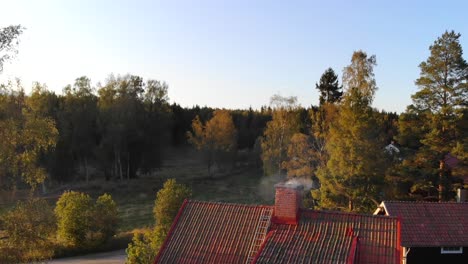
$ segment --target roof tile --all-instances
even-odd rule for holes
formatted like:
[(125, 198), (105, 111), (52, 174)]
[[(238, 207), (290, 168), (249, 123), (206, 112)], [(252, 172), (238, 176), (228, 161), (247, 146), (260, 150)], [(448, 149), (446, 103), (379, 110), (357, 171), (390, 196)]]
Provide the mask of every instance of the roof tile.
[[(399, 262), (400, 251), (398, 239), (398, 219), (394, 217), (376, 216), (336, 212), (320, 211), (301, 209), (299, 222), (295, 224), (283, 224), (268, 222), (271, 226), (267, 235), (260, 238), (263, 243), (251, 263), (349, 263), (353, 259), (357, 263), (367, 264), (378, 263), (395, 263)], [(260, 206), (189, 201), (184, 203), (175, 221), (157, 258), (155, 263), (245, 263), (250, 261), (252, 245), (255, 239), (260, 239), (256, 234), (257, 228), (266, 210), (273, 210), (272, 206)]]
[(274, 225), (272, 235), (268, 237), (264, 248), (258, 254), (256, 263), (346, 263), (353, 252), (352, 247), (353, 238), (358, 238), (358, 251), (356, 263), (397, 263), (400, 255), (398, 244), (398, 218), (393, 218), (337, 212), (302, 210), (299, 225)]
[(382, 202), (388, 215), (401, 217), (402, 224), (401, 237), (401, 245), (407, 247), (430, 247), (453, 246), (468, 246), (468, 203), (442, 202), (413, 202), (391, 201)]

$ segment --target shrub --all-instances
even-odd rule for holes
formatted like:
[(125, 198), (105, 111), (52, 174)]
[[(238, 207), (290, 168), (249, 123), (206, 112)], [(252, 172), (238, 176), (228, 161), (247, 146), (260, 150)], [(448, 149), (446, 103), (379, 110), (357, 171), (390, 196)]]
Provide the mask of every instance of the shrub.
[(56, 228), (54, 215), (52, 209), (45, 200), (36, 199), (32, 199), (25, 202), (19, 202), (16, 207), (8, 212), (0, 219), (1, 225), (0, 229), (4, 230), (7, 239), (0, 240), (0, 263), (12, 263), (40, 261), (49, 259), (53, 256), (54, 250), (53, 238)]
[(92, 212), (92, 201), (89, 195), (83, 193), (72, 191), (68, 191), (63, 193), (57, 202), (55, 212), (58, 222), (58, 229), (57, 233), (59, 241), (62, 241), (71, 246), (81, 247), (85, 246), (87, 232), (88, 232), (90, 224), (90, 219)]
[(96, 244), (101, 244), (105, 242), (110, 238), (116, 234), (118, 223), (118, 213), (116, 203), (112, 199), (111, 195), (107, 194), (104, 194), (98, 198), (94, 207), (94, 211), (92, 215), (91, 235), (92, 235), (91, 241), (92, 241)]
[(141, 263), (141, 264), (152, 263), (165, 239), (174, 219), (184, 200), (191, 196), (191, 190), (183, 184), (178, 184), (175, 179), (168, 179), (165, 183), (162, 189), (158, 192), (153, 211), (155, 218), (155, 227), (143, 233), (136, 233), (133, 238), (126, 251), (127, 255), (126, 263), (130, 264)]
[(55, 212), (58, 222), (58, 239), (67, 245), (80, 248), (87, 247), (95, 247), (101, 245), (114, 235), (117, 229), (118, 219), (117, 207), (111, 196), (107, 194), (100, 196), (94, 205), (89, 195), (82, 193), (71, 191), (63, 194), (57, 202)]
[(127, 255), (126, 264), (139, 264), (152, 263), (156, 255), (153, 244), (151, 240), (152, 236), (152, 231), (151, 229), (141, 233), (135, 233), (133, 237), (131, 242), (126, 250)]
[(155, 205), (153, 211), (156, 222), (156, 224), (165, 227), (170, 228), (170, 227), (184, 200), (185, 199), (191, 197), (192, 194), (190, 189), (184, 185), (177, 183), (175, 179), (170, 179), (165, 182), (163, 187), (157, 194)]

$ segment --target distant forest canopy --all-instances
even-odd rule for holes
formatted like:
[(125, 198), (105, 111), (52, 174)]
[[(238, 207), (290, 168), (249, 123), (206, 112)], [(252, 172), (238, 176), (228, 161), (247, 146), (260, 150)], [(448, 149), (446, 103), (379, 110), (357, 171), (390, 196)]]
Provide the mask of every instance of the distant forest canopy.
[[(467, 176), (468, 122), (468, 66), (462, 55), (462, 48), (459, 42), (460, 34), (447, 31), (430, 46), (430, 57), (420, 64), (421, 75), (416, 81), (419, 91), (412, 96), (413, 102), (401, 115), (375, 110), (371, 105), (378, 87), (373, 71), (377, 64), (376, 55), (369, 56), (363, 51), (354, 51), (349, 65), (343, 69), (341, 82), (333, 69), (326, 69), (316, 86), (320, 93), (319, 106), (301, 107), (295, 97), (272, 96), (270, 105), (255, 109), (228, 110), (197, 106), (186, 108), (168, 101), (168, 85), (163, 81), (148, 79), (135, 75), (110, 76), (103, 84), (93, 87), (90, 79), (85, 76), (77, 78), (74, 83), (65, 87), (62, 94), (56, 94), (43, 84), (35, 83), (27, 96), (20, 81), (0, 85), (0, 190), (10, 190), (26, 184), (34, 189), (47, 178), (51, 181), (61, 183), (90, 180), (100, 178), (107, 180), (128, 180), (154, 171), (164, 163), (166, 150), (170, 147), (193, 147), (202, 153), (207, 165), (207, 175), (214, 176), (218, 170), (228, 170), (237, 166), (258, 167), (266, 175), (282, 174), (292, 178), (306, 178), (314, 182), (309, 206), (354, 211), (367, 211), (384, 199), (453, 200), (455, 188), (463, 186), (463, 176)], [(385, 149), (390, 143), (394, 144), (389, 151)]]
[[(55, 93), (44, 84), (35, 83), (30, 94), (26, 94), (20, 81), (0, 85), (1, 119), (12, 123), (8, 128), (13, 136), (18, 134), (32, 118), (36, 122), (42, 121), (40, 126), (32, 128), (36, 134), (50, 134), (47, 139), (37, 140), (55, 142), (49, 146), (40, 147), (38, 165), (46, 170), (52, 180), (63, 182), (77, 180), (78, 173), (83, 181), (96, 176), (87, 175), (87, 167), (99, 168), (100, 175), (108, 180), (112, 178), (121, 179), (135, 178), (138, 173), (146, 173), (158, 168), (164, 160), (164, 149), (168, 147), (184, 147), (191, 146), (187, 132), (193, 132), (192, 123), (197, 118), (204, 124), (211, 120), (215, 112), (221, 110), (205, 106), (182, 107), (176, 103), (169, 104), (167, 93), (169, 87), (166, 83), (155, 80), (145, 80), (141, 77), (133, 75), (111, 76), (103, 86), (91, 87), (91, 80), (84, 76), (76, 79), (74, 84), (66, 86), (61, 94)], [(267, 123), (271, 121), (274, 113), (280, 111), (272, 105), (254, 109), (224, 109), (232, 120), (235, 131), (235, 149), (249, 152), (254, 151), (257, 142), (264, 134)], [(308, 134), (312, 127), (312, 117), (316, 116), (322, 108), (318, 106), (303, 107), (298, 106), (290, 111), (297, 121), (297, 132)], [(396, 132), (397, 113), (375, 112), (382, 118), (383, 128), (387, 136), (382, 144), (391, 142)]]

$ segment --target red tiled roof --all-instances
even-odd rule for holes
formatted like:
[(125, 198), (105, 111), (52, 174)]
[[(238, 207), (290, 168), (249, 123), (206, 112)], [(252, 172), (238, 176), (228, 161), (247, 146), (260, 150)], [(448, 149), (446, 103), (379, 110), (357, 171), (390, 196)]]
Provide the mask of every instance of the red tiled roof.
[[(314, 263), (399, 263), (398, 219), (390, 217), (363, 215), (335, 212), (304, 210), (300, 209), (300, 219), (297, 225), (285, 224), (272, 224), (267, 236), (260, 239), (265, 240), (251, 263), (295, 263), (299, 262)], [(259, 206), (190, 201), (186, 201), (180, 210), (162, 248), (159, 253), (155, 263), (246, 263), (250, 257), (254, 257), (249, 252), (256, 237), (255, 232), (265, 210), (272, 210), (272, 206)]]
[(158, 256), (155, 263), (245, 263), (248, 257), (249, 250), (252, 244), (258, 223), (264, 209), (273, 209), (269, 206), (259, 206), (219, 203), (192, 201), (188, 201), (184, 203)]
[[(356, 263), (399, 263), (400, 255), (398, 239), (398, 219), (375, 216), (334, 212), (307, 210), (301, 210), (301, 217), (298, 225), (274, 225), (271, 233), (268, 237), (262, 250), (257, 255), (255, 263), (347, 263), (357, 252)], [(356, 250), (356, 242), (353, 249), (353, 241), (358, 241)]]
[(384, 201), (382, 204), (387, 214), (391, 216), (397, 216), (401, 217), (402, 228), (401, 231), (401, 246), (410, 247), (430, 247), (453, 246), (468, 246), (468, 203), (442, 202), (412, 202), (390, 201)]

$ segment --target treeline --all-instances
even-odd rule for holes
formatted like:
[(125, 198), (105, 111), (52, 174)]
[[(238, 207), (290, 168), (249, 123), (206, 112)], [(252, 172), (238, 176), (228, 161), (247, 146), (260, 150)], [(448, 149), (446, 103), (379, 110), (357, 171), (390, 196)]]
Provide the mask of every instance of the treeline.
[[(21, 177), (40, 177), (25, 170), (27, 166), (40, 170), (50, 176), (51, 180), (59, 182), (82, 180), (87, 181), (97, 177), (107, 179), (128, 179), (137, 177), (138, 173), (148, 173), (160, 166), (164, 159), (164, 150), (168, 147), (183, 147), (189, 144), (187, 132), (193, 131), (192, 122), (197, 118), (202, 123), (207, 123), (214, 116), (216, 109), (196, 106), (191, 108), (186, 108), (168, 102), (168, 85), (164, 82), (153, 80), (144, 81), (142, 77), (131, 75), (124, 76), (110, 76), (103, 85), (93, 87), (88, 77), (78, 77), (73, 84), (65, 87), (62, 94), (58, 94), (49, 89), (43, 84), (35, 83), (29, 95), (25, 94), (23, 86), (19, 81), (1, 85), (0, 99), (2, 132), (4, 146), (1, 150), (4, 156), (12, 158), (16, 156), (35, 154), (38, 160), (30, 159), (32, 164), (27, 165), (26, 159), (21, 165), (19, 161), (5, 162), (1, 163), (3, 187), (13, 188)], [(232, 120), (235, 131), (235, 150), (239, 149), (251, 151), (263, 134), (267, 124), (276, 112), (275, 106), (271, 105), (255, 110), (251, 108), (246, 110), (226, 110)], [(298, 121), (298, 129), (302, 132), (309, 131), (312, 125), (310, 117), (316, 115), (320, 108), (316, 107), (304, 108), (299, 106), (295, 111)], [(396, 114), (382, 112), (382, 116), (388, 116), (390, 121), (387, 126), (392, 128), (392, 120), (396, 120)], [(388, 129), (390, 139), (393, 135), (392, 129)], [(12, 172), (15, 163), (17, 168)], [(9, 148), (11, 153), (5, 153)]]
[[(134, 178), (139, 174), (148, 173), (162, 165), (164, 157), (164, 150), (168, 147), (179, 147), (188, 145), (187, 131), (191, 130), (192, 121), (197, 116), (204, 122), (213, 116), (214, 109), (206, 107), (185, 108), (168, 102), (168, 87), (166, 83), (154, 80), (145, 81), (139, 76), (128, 75), (124, 76), (110, 76), (103, 85), (92, 87), (90, 78), (84, 77), (77, 78), (74, 84), (65, 87), (62, 94), (57, 94), (39, 83), (35, 83), (30, 94), (26, 95), (20, 82), (12, 82), (0, 86), (0, 122), (5, 145), (1, 149), (2, 155), (9, 158), (1, 162), (3, 188), (13, 188), (20, 178), (38, 177), (37, 172), (43, 168), (53, 181), (62, 182), (81, 180), (89, 180), (97, 177), (120, 180)], [(262, 133), (267, 121), (271, 119), (271, 109), (263, 108), (259, 111), (251, 109), (230, 111), (239, 132), (236, 136), (236, 146), (240, 148), (252, 148), (256, 140)], [(28, 155), (33, 153), (38, 159), (30, 159), (31, 172), (24, 171), (29, 161), (20, 162), (13, 160), (15, 156)], [(37, 181), (41, 181), (45, 175), (41, 175)], [(33, 145), (34, 149), (27, 149)]]

